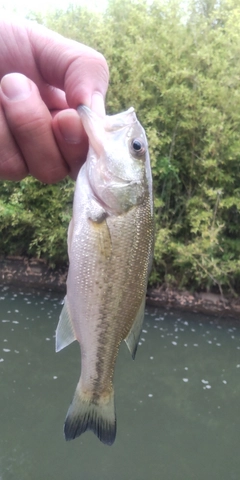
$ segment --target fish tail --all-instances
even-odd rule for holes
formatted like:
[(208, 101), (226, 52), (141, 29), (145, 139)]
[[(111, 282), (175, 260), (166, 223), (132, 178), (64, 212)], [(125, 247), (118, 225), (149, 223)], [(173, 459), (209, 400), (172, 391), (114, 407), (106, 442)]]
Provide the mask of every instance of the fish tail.
[(64, 426), (64, 432), (66, 441), (71, 440), (79, 436), (89, 429), (95, 433), (102, 443), (109, 445), (113, 445), (116, 435), (116, 419), (114, 401), (114, 394), (113, 389), (110, 394), (98, 397), (90, 396), (83, 393), (78, 385), (72, 402), (68, 410)]

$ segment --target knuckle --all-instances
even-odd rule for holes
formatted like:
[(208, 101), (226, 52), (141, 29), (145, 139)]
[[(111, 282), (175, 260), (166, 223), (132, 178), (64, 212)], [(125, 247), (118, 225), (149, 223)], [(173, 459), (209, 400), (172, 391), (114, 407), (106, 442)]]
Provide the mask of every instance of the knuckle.
[(11, 130), (13, 131), (14, 135), (26, 138), (27, 137), (37, 137), (41, 135), (47, 130), (48, 124), (40, 112), (32, 110), (27, 112), (23, 115), (17, 115), (11, 119)]

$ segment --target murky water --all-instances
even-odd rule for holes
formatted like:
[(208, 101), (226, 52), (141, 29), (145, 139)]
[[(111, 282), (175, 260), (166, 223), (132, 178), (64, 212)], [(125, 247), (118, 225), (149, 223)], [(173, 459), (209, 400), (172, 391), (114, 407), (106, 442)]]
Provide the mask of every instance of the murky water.
[(78, 344), (74, 344), (58, 354), (54, 354), (54, 336), (62, 301), (59, 295), (17, 290), (2, 287), (0, 298), (0, 480), (159, 480), (232, 480), (240, 478), (240, 457), (239, 450), (240, 428), (240, 324), (198, 315), (180, 314), (148, 309), (136, 359), (133, 363), (124, 343), (121, 349), (117, 364), (115, 386), (118, 429), (116, 443), (111, 447), (105, 446), (90, 432), (71, 442), (65, 442), (62, 431), (64, 418), (76, 386), (80, 370)]

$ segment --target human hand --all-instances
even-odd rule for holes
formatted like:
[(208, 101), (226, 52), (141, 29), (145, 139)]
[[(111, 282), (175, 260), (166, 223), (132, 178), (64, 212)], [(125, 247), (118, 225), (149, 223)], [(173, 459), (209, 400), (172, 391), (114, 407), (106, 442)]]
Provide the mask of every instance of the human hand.
[(108, 69), (106, 61), (102, 55), (89, 47), (74, 41), (65, 38), (60, 35), (32, 22), (19, 23), (0, 19), (0, 132), (0, 179), (15, 180), (20, 180), (30, 173), (42, 182), (51, 183), (59, 181), (69, 174), (75, 178), (86, 157), (88, 146), (87, 139), (80, 119), (75, 109), (81, 104), (86, 105), (100, 115), (105, 115), (104, 100), (108, 85)]

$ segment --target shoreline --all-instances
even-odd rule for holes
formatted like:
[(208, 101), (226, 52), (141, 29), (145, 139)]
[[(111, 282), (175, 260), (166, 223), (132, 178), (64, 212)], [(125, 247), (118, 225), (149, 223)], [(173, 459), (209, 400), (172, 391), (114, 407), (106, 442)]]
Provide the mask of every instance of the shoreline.
[(153, 306), (183, 311), (187, 312), (200, 313), (207, 315), (216, 316), (219, 318), (224, 317), (228, 317), (240, 320), (240, 298), (231, 296), (222, 296), (219, 294), (208, 292), (190, 292), (185, 290), (179, 291), (181, 290), (159, 287), (161, 288), (149, 289), (147, 293), (147, 303)]
[(2, 284), (16, 286), (24, 286), (34, 288), (38, 288), (42, 290), (50, 290), (64, 293), (66, 289), (67, 267), (58, 268), (56, 269), (50, 268), (44, 260), (34, 258), (30, 259), (25, 257), (9, 256), (8, 257), (0, 256), (0, 283)]
[[(231, 296), (222, 296), (218, 294), (206, 292), (193, 292), (185, 291), (163, 287), (157, 288), (149, 288), (147, 292), (147, 304), (152, 306), (183, 311), (187, 311), (201, 313), (221, 317), (221, 316), (234, 318), (240, 320), (240, 298)], [(0, 283), (4, 285), (20, 286), (54, 291), (65, 294), (66, 288), (66, 282), (68, 267), (64, 267), (55, 269), (49, 267), (45, 261), (40, 259), (30, 259), (23, 257), (7, 256), (9, 257), (0, 256)]]

